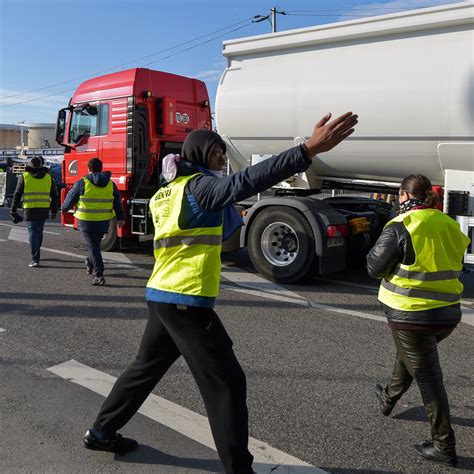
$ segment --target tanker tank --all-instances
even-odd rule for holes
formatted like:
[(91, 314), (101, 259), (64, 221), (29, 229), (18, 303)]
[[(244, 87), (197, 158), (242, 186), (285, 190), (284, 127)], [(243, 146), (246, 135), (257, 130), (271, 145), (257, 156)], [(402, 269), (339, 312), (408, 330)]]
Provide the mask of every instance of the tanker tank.
[(335, 116), (350, 110), (359, 115), (359, 124), (355, 134), (330, 152), (318, 156), (304, 178), (306, 187), (316, 188), (321, 178), (377, 180), (396, 183), (412, 172), (425, 174), (436, 184), (443, 185), (446, 168), (474, 172), (474, 5), (471, 1), (443, 6), (337, 23), (227, 41), (223, 44), (223, 55), (228, 59), (228, 65), (221, 78), (216, 95), (216, 118), (218, 131), (228, 143), (228, 153), (235, 171), (248, 165), (252, 155), (265, 155), (278, 153), (310, 136), (313, 124), (329, 111)]

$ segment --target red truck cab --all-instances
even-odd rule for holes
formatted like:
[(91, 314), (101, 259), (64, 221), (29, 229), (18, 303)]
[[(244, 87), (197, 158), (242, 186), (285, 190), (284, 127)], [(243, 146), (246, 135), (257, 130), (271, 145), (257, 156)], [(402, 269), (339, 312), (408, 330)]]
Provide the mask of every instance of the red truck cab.
[[(109, 250), (116, 246), (119, 238), (138, 239), (138, 236), (152, 232), (148, 212), (148, 201), (156, 191), (158, 178), (161, 171), (161, 159), (169, 153), (179, 153), (184, 139), (191, 130), (203, 128), (211, 129), (211, 115), (208, 93), (205, 85), (202, 81), (172, 74), (140, 68), (136, 68), (102, 76), (86, 81), (79, 86), (70, 100), (69, 106), (59, 111), (57, 120), (56, 141), (65, 147), (62, 176), (65, 187), (61, 193), (61, 203), (75, 182), (88, 174), (87, 163), (93, 156), (103, 160), (104, 171), (111, 171), (113, 180), (120, 191), (126, 216), (125, 227), (117, 229), (114, 219), (102, 244), (103, 250)], [(62, 224), (77, 227), (77, 220), (70, 213), (62, 216)]]

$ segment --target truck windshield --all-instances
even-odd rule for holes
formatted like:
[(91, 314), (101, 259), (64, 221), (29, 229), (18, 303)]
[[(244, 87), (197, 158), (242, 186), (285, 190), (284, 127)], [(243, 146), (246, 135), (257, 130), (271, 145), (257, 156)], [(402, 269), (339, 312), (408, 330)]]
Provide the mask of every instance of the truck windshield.
[(98, 114), (96, 113), (92, 115), (88, 112), (87, 108), (78, 108), (72, 111), (72, 115), (70, 128), (69, 135), (69, 142), (78, 143), (82, 137), (86, 135), (91, 136), (97, 135)]

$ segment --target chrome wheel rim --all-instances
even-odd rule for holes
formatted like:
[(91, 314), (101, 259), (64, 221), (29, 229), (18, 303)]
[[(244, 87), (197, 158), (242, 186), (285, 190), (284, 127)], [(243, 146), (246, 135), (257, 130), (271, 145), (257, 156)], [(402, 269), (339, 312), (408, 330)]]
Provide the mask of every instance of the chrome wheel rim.
[(284, 267), (292, 264), (297, 257), (299, 249), (299, 241), (296, 233), (294, 229), (286, 223), (282, 222), (274, 222), (266, 227), (263, 232), (261, 238), (261, 249), (264, 256), (269, 263), (275, 266)]

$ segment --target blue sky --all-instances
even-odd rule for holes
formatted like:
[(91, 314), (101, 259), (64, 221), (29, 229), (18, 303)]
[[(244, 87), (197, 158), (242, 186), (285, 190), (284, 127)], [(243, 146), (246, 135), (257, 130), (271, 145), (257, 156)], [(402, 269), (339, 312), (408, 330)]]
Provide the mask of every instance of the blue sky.
[[(272, 30), (269, 22), (251, 23), (250, 18), (256, 15), (267, 15), (271, 7), (276, 5), (290, 14), (277, 17), (277, 31), (312, 26), (337, 21), (457, 2), (456, 0), (397, 0), (393, 1), (343, 0), (280, 0), (276, 1), (256, 0), (178, 0), (172, 1), (149, 0), (0, 0), (0, 123), (37, 122), (55, 122), (57, 110), (66, 105), (75, 88), (86, 79), (118, 70), (145, 66), (150, 68), (202, 79), (207, 84), (212, 104), (219, 77), (226, 64), (221, 55), (222, 40), (268, 33)], [(173, 49), (169, 49), (189, 41), (186, 45)], [(218, 30), (224, 30), (208, 36), (202, 37)]]

